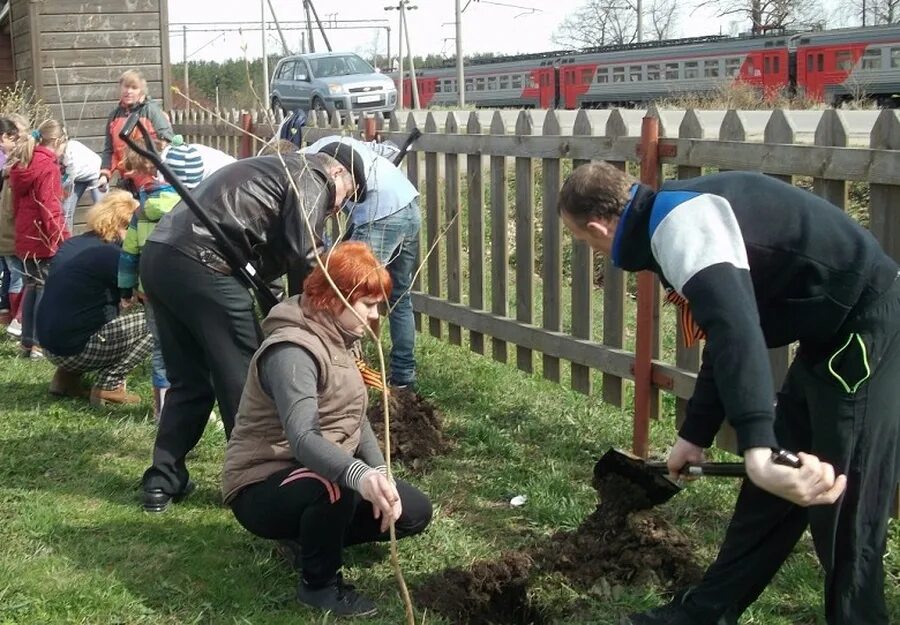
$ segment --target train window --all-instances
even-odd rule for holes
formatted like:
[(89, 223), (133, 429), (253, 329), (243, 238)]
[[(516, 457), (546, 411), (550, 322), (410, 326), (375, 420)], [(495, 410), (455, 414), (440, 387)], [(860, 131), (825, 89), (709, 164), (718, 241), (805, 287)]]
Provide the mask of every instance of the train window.
[(498, 89), (498, 80), (496, 76), (492, 77), (487, 78), (487, 89), (493, 91)]
[(675, 80), (679, 79), (679, 64), (676, 62), (672, 63), (665, 63), (665, 80)]
[(780, 72), (780, 57), (775, 56), (772, 60), (773, 64), (773, 72), (777, 74), (778, 73)]
[(455, 79), (446, 79), (443, 81), (444, 85), (444, 91), (449, 93), (456, 92), (457, 88)]
[(632, 82), (637, 82), (642, 80), (642, 67), (638, 65), (629, 66), (629, 80)]
[(499, 78), (499, 88), (502, 90), (509, 89), (510, 85), (510, 75), (501, 75)]
[(763, 71), (766, 75), (771, 73), (771, 57), (766, 56), (764, 59), (764, 67)]
[(730, 58), (725, 58), (725, 76), (736, 76), (739, 74), (741, 63), (742, 65), (742, 59), (738, 57), (734, 57)]
[(880, 70), (882, 66), (882, 52), (881, 48), (870, 48), (865, 51), (861, 61), (861, 70)]
[(815, 54), (808, 54), (807, 56), (807, 60), (806, 71), (809, 72), (813, 72), (815, 67), (815, 63), (814, 62), (815, 58)]
[(596, 82), (601, 83), (607, 83), (609, 80), (609, 73), (607, 67), (598, 67), (596, 74)]
[(719, 77), (719, 60), (704, 60), (704, 77), (715, 78)]
[(442, 91), (442, 81), (436, 81), (435, 84), (435, 93), (441, 93)]
[(900, 48), (890, 48), (891, 62), (891, 68), (900, 68)]
[(824, 71), (824, 54), (820, 52), (817, 56), (817, 64), (818, 70), (819, 72)]
[(594, 75), (594, 71), (590, 68), (583, 68), (581, 71), (580, 83), (590, 85), (593, 81)]
[(512, 88), (517, 89), (522, 88), (523, 84), (523, 76), (520, 74), (514, 74), (511, 78), (511, 84)]
[(617, 66), (613, 68), (613, 82), (625, 82), (625, 66)]
[(468, 92), (473, 90), (473, 79), (465, 79), (465, 91)]
[(836, 51), (835, 59), (836, 69), (843, 71), (850, 71), (853, 66), (852, 56), (851, 51)]
[(646, 67), (646, 75), (648, 81), (660, 80), (661, 70), (660, 64), (648, 64)]
[(697, 61), (688, 61), (684, 63), (684, 79), (695, 79), (699, 77), (699, 65)]
[(475, 79), (475, 90), (478, 91), (484, 91), (485, 89), (485, 79), (484, 77), (480, 77)]

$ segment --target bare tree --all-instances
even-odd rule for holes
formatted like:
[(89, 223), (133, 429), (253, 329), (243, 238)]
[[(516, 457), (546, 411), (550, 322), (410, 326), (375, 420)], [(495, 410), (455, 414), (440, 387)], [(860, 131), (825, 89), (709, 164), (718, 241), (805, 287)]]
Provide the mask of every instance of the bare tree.
[(816, 0), (702, 0), (696, 7), (711, 7), (715, 9), (719, 17), (730, 16), (742, 16), (750, 19), (750, 30), (754, 33), (763, 33), (771, 30), (794, 27), (808, 27), (821, 24), (823, 12), (820, 2)]
[(844, 5), (844, 12), (849, 24), (872, 26), (870, 25), (889, 24), (900, 22), (900, 0), (851, 0)]
[[(637, 6), (635, 0), (587, 0), (575, 12), (562, 21), (551, 39), (559, 45), (575, 48), (631, 43), (637, 40)], [(648, 3), (644, 2), (644, 28), (652, 38), (661, 39), (669, 37), (675, 23), (677, 15), (676, 0), (652, 0)]]

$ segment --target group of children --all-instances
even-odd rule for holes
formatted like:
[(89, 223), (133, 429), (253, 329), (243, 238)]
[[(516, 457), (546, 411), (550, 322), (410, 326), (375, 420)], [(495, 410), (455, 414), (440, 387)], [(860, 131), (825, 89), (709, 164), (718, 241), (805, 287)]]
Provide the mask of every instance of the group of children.
[[(20, 358), (44, 358), (36, 326), (37, 312), (50, 266), (61, 245), (74, 234), (76, 206), (87, 190), (94, 204), (104, 201), (108, 186), (106, 178), (101, 179), (101, 157), (85, 145), (68, 137), (62, 123), (53, 119), (44, 120), (34, 128), (23, 115), (11, 114), (0, 118), (0, 272), (0, 325), (6, 325), (6, 333), (18, 340)], [(127, 149), (121, 161), (120, 175), (139, 204), (123, 237), (118, 270), (119, 311), (124, 312), (137, 302), (143, 304), (149, 333), (156, 335), (152, 311), (142, 297), (138, 269), (142, 246), (160, 218), (181, 199), (150, 161)], [(167, 165), (189, 190), (214, 171), (235, 160), (223, 152), (204, 146), (187, 144), (177, 135), (170, 141), (157, 140), (157, 147)], [(157, 341), (152, 358), (152, 379), (154, 391), (154, 411), (157, 416), (168, 384), (161, 353)]]

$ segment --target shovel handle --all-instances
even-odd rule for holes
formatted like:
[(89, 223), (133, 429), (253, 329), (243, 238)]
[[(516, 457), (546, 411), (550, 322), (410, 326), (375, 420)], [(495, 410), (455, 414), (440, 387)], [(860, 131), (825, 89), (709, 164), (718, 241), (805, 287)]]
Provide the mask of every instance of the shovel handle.
[[(747, 474), (743, 463), (704, 463), (693, 465), (685, 465), (680, 472), (681, 475), (694, 477), (707, 476), (732, 477), (743, 477)], [(662, 474), (668, 474), (669, 471), (667, 465), (663, 462), (649, 462), (645, 465), (653, 471)]]

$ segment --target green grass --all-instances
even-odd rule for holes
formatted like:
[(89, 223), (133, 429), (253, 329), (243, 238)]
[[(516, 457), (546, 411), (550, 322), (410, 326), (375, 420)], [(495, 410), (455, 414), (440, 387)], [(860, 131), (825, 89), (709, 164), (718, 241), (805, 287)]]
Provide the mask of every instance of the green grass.
[[(296, 575), (272, 555), (270, 543), (247, 534), (220, 503), (219, 477), (224, 441), (222, 431), (211, 426), (188, 462), (199, 491), (190, 499), (158, 517), (142, 513), (137, 502), (139, 479), (150, 458), (154, 429), (147, 402), (135, 408), (94, 410), (79, 400), (51, 400), (45, 390), (53, 369), (46, 363), (13, 359), (14, 344), (0, 340), (0, 587), (0, 624), (271, 624), (335, 622), (292, 603)], [(595, 503), (589, 480), (594, 460), (610, 445), (628, 446), (630, 414), (441, 342), (422, 336), (418, 348), (422, 391), (442, 408), (454, 448), (423, 475), (404, 475), (430, 494), (436, 506), (433, 524), (424, 535), (400, 543), (401, 563), (411, 587), (437, 571), (519, 548), (560, 528), (575, 528)], [(743, 622), (782, 625), (823, 623), (819, 597), (822, 577), (808, 537)], [(697, 483), (658, 511), (694, 539), (698, 561), (707, 562), (714, 556), (736, 494), (734, 481), (708, 479)], [(621, 613), (654, 605), (663, 599), (658, 588), (632, 588), (611, 602), (580, 593), (559, 578), (541, 576), (533, 594), (555, 610), (557, 623), (615, 623)], [(403, 623), (403, 611), (388, 562), (386, 545), (348, 549), (347, 575), (380, 604), (380, 616), (370, 622), (380, 625)], [(900, 621), (900, 533), (894, 523), (890, 541), (887, 589), (892, 621)], [(665, 420), (653, 424), (652, 445), (661, 452), (672, 439), (673, 424)], [(131, 387), (148, 398), (147, 370), (134, 374)], [(529, 496), (525, 507), (513, 509), (504, 504), (513, 493)], [(435, 615), (427, 614), (427, 623), (446, 623)]]

